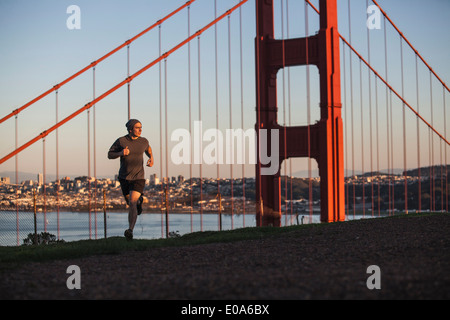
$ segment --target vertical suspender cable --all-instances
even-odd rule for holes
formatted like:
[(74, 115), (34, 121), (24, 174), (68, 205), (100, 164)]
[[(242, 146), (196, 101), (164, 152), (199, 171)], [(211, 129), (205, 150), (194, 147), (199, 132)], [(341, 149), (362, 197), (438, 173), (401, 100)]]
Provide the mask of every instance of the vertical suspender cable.
[(43, 143), (43, 188), (44, 208), (44, 232), (47, 232), (47, 217), (46, 212), (47, 214), (47, 210), (46, 203), (47, 205), (46, 192), (46, 156), (45, 158), (46, 151), (46, 138), (44, 138), (42, 139)]
[(430, 197), (430, 205), (429, 209), (432, 213), (433, 209), (433, 201), (432, 182), (432, 168), (431, 143), (431, 139), (432, 132), (431, 134), (431, 130), (429, 127), (428, 134), (428, 156), (429, 164), (429, 180), (428, 178)]
[[(440, 145), (439, 143), (440, 149), (440, 172), (441, 190), (440, 195), (441, 193), (440, 199), (441, 197), (441, 212), (444, 212), (444, 192), (443, 177), (443, 173), (444, 165), (443, 167), (442, 149), (442, 139), (439, 138)], [(443, 99), (445, 96), (445, 91), (444, 94)], [(444, 123), (445, 121), (445, 116), (444, 118)]]
[[(128, 82), (127, 85), (127, 96), (128, 114), (128, 119), (129, 121), (131, 117), (130, 94), (130, 82)], [(130, 46), (128, 43), (127, 48), (127, 77), (131, 76), (130, 75)]]
[[(19, 186), (18, 175), (18, 155), (16, 155), (15, 158), (15, 174), (16, 194), (16, 199), (19, 199), (18, 198), (18, 190)], [(17, 243), (18, 247), (20, 245), (19, 234), (19, 218), (18, 201), (16, 200), (16, 225)], [(15, 118), (15, 149), (19, 148), (18, 147), (18, 116), (16, 113)]]
[(439, 138), (439, 148), (440, 168), (440, 172), (441, 190), (440, 196), (441, 200), (441, 204), (440, 209), (441, 207), (441, 213), (443, 210), (443, 174), (443, 170), (442, 153), (442, 139)]
[[(260, 114), (261, 108), (259, 94), (260, 96), (260, 72), (259, 74), (260, 62), (259, 60), (260, 56), (260, 39), (257, 39), (256, 44), (256, 88), (257, 92), (256, 96), (257, 118), (257, 144), (258, 142), (257, 151), (258, 149), (257, 156), (257, 162), (258, 170), (257, 170), (259, 177), (255, 177), (255, 181), (258, 181), (259, 185), (254, 187), (261, 190), (261, 165), (260, 161), (261, 157), (260, 158), (261, 150), (260, 134), (261, 126), (261, 118)], [(256, 209), (257, 213), (259, 209), (259, 221), (257, 221), (257, 225), (262, 225), (263, 206), (262, 202), (262, 198), (260, 195), (260, 199), (256, 199), (256, 205), (260, 207)], [(256, 4), (256, 12), (259, 12), (258, 5), (259, 7), (259, 1), (256, 1), (255, 6)], [(257, 13), (256, 16), (256, 25), (259, 26), (259, 18)]]
[[(60, 187), (59, 170), (59, 139), (58, 130), (57, 128), (55, 133), (56, 135), (56, 195), (57, 223), (57, 237), (59, 241), (60, 239), (60, 213), (59, 192)], [(60, 122), (59, 121), (58, 116), (59, 103), (58, 102), (58, 90), (55, 91), (55, 92), (56, 116), (56, 123)]]
[(361, 124), (360, 122), (361, 128), (361, 164), (362, 176), (361, 174), (362, 180), (362, 201), (363, 207), (362, 205), (363, 213), (363, 219), (365, 216), (365, 183), (364, 178), (365, 174), (364, 159), (364, 134), (363, 125), (364, 121), (363, 116), (363, 109), (364, 111), (363, 104), (362, 82), (362, 62), (360, 58), (360, 94), (361, 114), (360, 113), (361, 120)]
[[(201, 50), (200, 52), (201, 47), (200, 34), (197, 39), (198, 39), (198, 107), (199, 119), (200, 125), (202, 120), (201, 103)], [(199, 168), (200, 180), (200, 199), (199, 203), (200, 215), (200, 228), (202, 232), (203, 230), (203, 186), (202, 167), (202, 163), (201, 150), (199, 150), (200, 154)], [(199, 146), (201, 146), (201, 142), (202, 137), (199, 137), (200, 141), (199, 142)]]
[[(407, 180), (407, 169), (406, 150), (407, 152), (406, 143), (406, 117), (405, 112), (406, 112), (404, 103), (402, 103), (402, 107), (403, 129), (403, 147), (404, 181), (404, 189), (405, 213), (408, 213), (408, 198), (407, 193), (408, 195)], [(402, 95), (403, 99), (405, 97), (404, 90), (404, 73), (403, 66), (404, 68), (403, 59), (403, 42), (401, 36), (400, 38), (400, 44), (401, 66), (401, 77)]]
[[(285, 82), (285, 47), (284, 24), (284, 5), (283, 7), (284, 0), (280, 0), (281, 10), (281, 30), (282, 36), (281, 34), (282, 40), (282, 64), (283, 68), (282, 69), (283, 91), (282, 95), (283, 99), (283, 123), (284, 137), (283, 141), (284, 145), (284, 159), (288, 158), (287, 157), (287, 139), (286, 134), (287, 136), (286, 123), (286, 110), (285, 91), (286, 87)], [(287, 224), (287, 208), (286, 204), (287, 196), (287, 163), (288, 162), (284, 161), (284, 171), (285, 179), (284, 177), (285, 200), (285, 213), (284, 211), (285, 219), (285, 227)], [(280, 210), (281, 212), (281, 207)]]
[[(159, 105), (160, 127), (160, 166), (161, 188), (161, 238), (165, 237), (164, 236), (164, 224), (163, 219), (164, 221), (163, 210), (163, 204), (165, 201), (164, 193), (164, 189), (165, 181), (163, 175), (163, 130), (162, 125), (163, 127), (162, 114), (162, 76), (161, 59), (158, 64), (159, 68)], [(162, 53), (161, 44), (161, 25), (159, 25), (159, 57)]]
[(444, 198), (444, 193), (443, 178), (443, 174), (442, 149), (442, 141), (443, 140), (439, 139), (440, 145), (440, 171), (441, 175), (440, 179), (441, 183), (441, 212), (444, 212), (443, 208), (444, 208), (443, 202)]
[(393, 119), (393, 109), (392, 96), (392, 92), (393, 91), (389, 90), (389, 95), (390, 103), (389, 101), (390, 107), (390, 127), (391, 137), (390, 135), (391, 141), (390, 145), (391, 149), (390, 153), (391, 157), (391, 163), (390, 168), (391, 166), (392, 187), (392, 197), (391, 195), (392, 203), (392, 210), (394, 215), (395, 209), (395, 187), (394, 166), (394, 140)]
[(381, 208), (380, 207), (381, 203), (380, 186), (381, 181), (380, 174), (380, 164), (379, 141), (379, 114), (378, 93), (378, 79), (379, 78), (375, 77), (375, 94), (376, 100), (375, 98), (376, 104), (376, 135), (377, 163), (377, 174), (378, 178), (377, 185), (377, 200), (378, 216), (380, 216), (380, 212)]
[[(371, 213), (373, 217), (374, 211), (374, 184), (373, 161), (373, 141), (372, 118), (372, 96), (371, 79), (371, 75), (370, 70), (368, 70), (369, 96), (369, 110), (370, 132), (370, 163), (371, 185), (371, 201), (372, 209)], [(369, 64), (371, 64), (371, 60), (370, 39), (370, 31), (368, 27), (367, 29), (367, 42), (368, 56), (368, 60)], [(366, 0), (366, 7), (368, 7), (368, 0)]]
[(428, 147), (429, 159), (429, 177), (428, 181), (429, 183), (430, 201), (430, 205), (429, 209), (432, 213), (433, 209), (433, 200), (432, 183), (433, 177), (432, 158), (431, 145), (432, 137), (431, 129), (429, 129), (428, 132), (428, 141), (429, 149)]
[(165, 128), (165, 166), (167, 181), (166, 188), (167, 192), (166, 197), (166, 237), (169, 237), (169, 213), (168, 211), (170, 206), (168, 202), (170, 198), (168, 194), (169, 193), (169, 189), (170, 181), (168, 167), (168, 147), (169, 149), (168, 142), (168, 88), (167, 83), (168, 85), (167, 76), (167, 59), (168, 58), (164, 59), (164, 72), (165, 86), (164, 84), (165, 92)]
[(309, 223), (312, 223), (313, 205), (312, 180), (311, 155), (311, 133), (310, 129), (311, 121), (311, 112), (310, 89), (310, 77), (309, 54), (309, 43), (308, 39), (309, 35), (309, 25), (308, 6), (306, 1), (304, 5), (305, 17), (305, 35), (306, 47), (306, 81), (307, 91), (306, 95), (307, 115), (307, 131), (308, 139), (307, 137), (308, 145), (308, 184), (309, 186), (308, 191), (309, 219)]
[(89, 216), (88, 214), (89, 220), (89, 239), (92, 239), (92, 235), (91, 214), (91, 180), (90, 151), (90, 109), (88, 109), (87, 112), (87, 154), (88, 174), (88, 210)]
[[(95, 230), (95, 239), (97, 239), (97, 185), (98, 187), (97, 182), (96, 161), (96, 107), (94, 104), (93, 109), (93, 159), (94, 181), (94, 208)], [(93, 68), (93, 99), (94, 101), (96, 96), (95, 87), (95, 65)]]
[[(354, 120), (353, 115), (354, 117), (353, 100), (353, 82), (352, 59), (350, 54), (350, 91), (351, 98), (350, 96), (351, 104), (351, 133), (352, 139), (351, 137), (352, 151), (352, 160), (353, 192), (353, 219), (355, 219), (356, 202), (355, 185), (355, 181), (354, 152)], [(348, 17), (349, 23), (348, 21), (349, 29), (349, 38), (350, 44), (352, 43), (351, 28), (351, 17), (350, 0), (348, 0)]]
[[(290, 192), (290, 221), (292, 225), (293, 205), (293, 188), (292, 167), (292, 158), (290, 158), (289, 161), (289, 170)], [(292, 118), (291, 113), (291, 93), (290, 78), (291, 80), (290, 73), (290, 68), (288, 68), (287, 73), (288, 98), (288, 110), (289, 126), (293, 125), (292, 124), (291, 119)], [(286, 0), (286, 22), (287, 28), (286, 27), (287, 34), (287, 38), (289, 39), (290, 37), (289, 26), (289, 0)]]
[[(378, 106), (378, 98), (377, 77), (374, 77), (375, 82), (374, 87), (375, 85), (375, 106), (376, 112), (375, 110), (376, 134), (376, 143), (377, 157), (376, 161), (377, 179), (377, 204), (378, 216), (380, 216), (380, 183), (381, 177), (380, 179), (379, 156), (379, 129)], [(373, 146), (372, 141), (373, 143), (372, 134), (372, 111), (371, 88), (371, 83), (370, 70), (369, 72), (369, 89), (370, 103), (369, 107), (370, 109), (370, 127), (371, 161), (372, 183), (372, 215), (373, 217), (375, 207), (374, 206), (374, 190), (373, 167)], [(371, 64), (370, 35), (369, 29), (367, 29), (368, 49), (369, 64)], [(368, 0), (366, 0), (366, 5), (368, 8)]]
[[(445, 173), (446, 171), (445, 177), (446, 175), (445, 184), (445, 191), (446, 207), (445, 211), (449, 213), (448, 202), (448, 179), (449, 181), (448, 170), (447, 153), (448, 145), (444, 143), (445, 161)], [(447, 130), (446, 105), (445, 100), (446, 91), (444, 85), (443, 88), (443, 100), (444, 120), (444, 135), (447, 140)]]
[[(346, 46), (342, 45), (341, 48), (342, 48), (343, 66), (343, 85), (344, 91), (343, 89), (344, 107), (344, 125), (345, 135), (344, 133), (345, 141), (345, 179), (347, 180), (345, 183), (345, 211), (347, 212), (349, 211), (349, 207), (348, 180), (348, 144), (347, 139), (348, 135), (347, 128), (348, 128), (347, 123), (347, 96), (346, 73), (346, 53), (345, 55), (346, 50)], [(347, 216), (346, 214), (346, 218), (347, 220)]]
[[(215, 92), (216, 114), (216, 129), (219, 130), (219, 109), (218, 86), (218, 43), (217, 28), (217, 24), (215, 24), (215, 81)], [(220, 193), (220, 165), (218, 160), (216, 165), (217, 183), (217, 195), (221, 194)], [(219, 201), (219, 205), (218, 209), (219, 213), (218, 218), (218, 229), (222, 231), (221, 208), (221, 202), (220, 204), (221, 197), (218, 197)], [(217, 20), (217, 0), (215, 0), (214, 5), (214, 16)]]
[(393, 91), (389, 90), (389, 95), (390, 103), (389, 101), (390, 107), (390, 119), (391, 145), (390, 143), (391, 151), (390, 153), (391, 157), (391, 173), (393, 183), (392, 184), (392, 206), (393, 214), (395, 211), (395, 188), (394, 167), (394, 139), (393, 118), (393, 107), (392, 96), (392, 92)]
[[(430, 134), (431, 157), (430, 166), (430, 197), (431, 195), (430, 211), (435, 211), (435, 196), (434, 187), (435, 183), (434, 174), (434, 137), (433, 133), (429, 130)], [(432, 79), (432, 74), (430, 70), (430, 99), (431, 121), (431, 126), (434, 127), (433, 105), (433, 100)]]
[[(230, 130), (232, 130), (232, 83), (231, 60), (231, 18), (228, 14), (228, 50), (228, 55), (229, 89), (229, 120)], [(231, 203), (231, 229), (234, 229), (234, 209), (233, 186), (233, 165), (234, 159), (231, 160), (230, 167), (230, 181)], [(231, 154), (234, 155), (234, 147), (232, 151), (231, 149)]]
[[(189, 40), (188, 45), (188, 86), (189, 96), (188, 100), (189, 108), (189, 133), (192, 138), (192, 114), (191, 110), (192, 106), (191, 83), (191, 43)], [(192, 165), (193, 161), (192, 146), (192, 140), (190, 146), (190, 161), (189, 168), (190, 184), (190, 212), (191, 232), (193, 232), (193, 204), (192, 175)], [(192, 36), (191, 35), (190, 28), (190, 6), (188, 6), (188, 37)]]
[[(419, 117), (416, 117), (417, 129), (417, 157), (418, 179), (418, 204), (417, 208), (418, 212), (421, 212), (421, 180), (421, 171), (420, 150), (421, 152), (420, 145), (420, 132), (419, 121)], [(417, 109), (418, 114), (420, 109), (419, 94), (419, 84), (418, 63), (418, 57), (419, 56), (415, 55), (416, 73), (416, 87)]]
[[(389, 89), (390, 88), (386, 87), (386, 127), (387, 157), (387, 161), (388, 177), (389, 175), (388, 182), (388, 200), (389, 216), (391, 213), (391, 186), (392, 180), (390, 168), (390, 149), (389, 126)], [(385, 55), (385, 73), (386, 81), (388, 81), (388, 74), (387, 45), (386, 22), (386, 18), (384, 18), (384, 33)]]
[[(241, 89), (240, 87), (241, 93), (241, 127), (244, 131), (244, 103), (243, 98), (244, 94), (243, 87), (243, 52), (242, 29), (242, 6), (239, 9), (239, 18), (240, 24), (239, 22), (240, 36), (240, 81)], [(242, 170), (242, 190), (243, 198), (242, 203), (243, 227), (245, 227), (245, 215), (246, 211), (245, 204), (246, 200), (245, 189), (245, 164), (243, 163), (241, 168)], [(245, 158), (245, 138), (243, 134), (242, 139), (242, 154)]]

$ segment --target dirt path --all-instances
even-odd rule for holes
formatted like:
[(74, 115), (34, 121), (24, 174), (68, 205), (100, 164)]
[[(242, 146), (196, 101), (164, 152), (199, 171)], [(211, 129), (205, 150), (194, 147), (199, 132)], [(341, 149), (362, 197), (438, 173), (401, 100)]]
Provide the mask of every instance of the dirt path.
[[(444, 214), (400, 219), (371, 219), (326, 225), (320, 225), (270, 238), (229, 243), (152, 249), (142, 252), (129, 252), (117, 255), (97, 256), (73, 260), (64, 260), (47, 263), (32, 263), (18, 269), (3, 271), (0, 275), (0, 299), (7, 299), (450, 299), (450, 214)], [(69, 290), (66, 286), (67, 275), (66, 270), (69, 265), (79, 265), (81, 272), (81, 290)], [(380, 269), (381, 290), (368, 290), (366, 283), (369, 276), (366, 269), (371, 265), (377, 265)]]

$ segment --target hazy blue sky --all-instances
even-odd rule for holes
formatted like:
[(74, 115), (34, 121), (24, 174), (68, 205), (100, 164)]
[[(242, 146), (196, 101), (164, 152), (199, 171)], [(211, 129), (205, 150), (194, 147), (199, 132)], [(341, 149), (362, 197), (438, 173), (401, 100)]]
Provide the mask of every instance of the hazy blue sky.
[[(0, 117), (8, 114), (124, 42), (186, 2), (182, 0), (157, 1), (153, 0), (0, 0)], [(446, 83), (450, 83), (450, 18), (450, 0), (378, 0), (380, 4), (411, 42)], [(232, 128), (241, 128), (241, 98), (244, 106), (244, 129), (253, 128), (255, 121), (255, 82), (254, 65), (255, 1), (250, 0), (242, 8), (243, 93), (241, 97), (239, 10), (231, 16)], [(143, 136), (148, 138), (155, 152), (156, 167), (146, 170), (147, 176), (154, 172), (160, 177), (160, 101), (165, 106), (165, 69), (162, 63), (162, 96), (159, 85), (159, 67), (155, 66), (131, 83), (131, 116), (143, 122)], [(125, 86), (96, 105), (96, 165), (97, 177), (112, 176), (117, 173), (119, 162), (106, 159), (107, 151), (116, 138), (126, 134), (125, 125), (127, 118), (127, 90)], [(167, 59), (167, 72), (168, 140), (173, 129), (189, 127), (188, 47), (186, 46)], [(85, 113), (58, 130), (60, 175), (88, 175), (87, 133), (88, 117)], [(203, 34), (200, 40), (201, 100), (203, 128), (216, 128), (214, 27)], [(291, 125), (306, 125), (306, 103), (305, 67), (291, 68), (290, 77), (291, 96), (288, 98), (287, 72), (278, 74), (279, 104), (279, 121), (282, 125), (288, 112), (288, 100), (292, 105)], [(18, 116), (18, 139), (19, 146), (53, 125), (56, 120), (56, 97), (54, 92)], [(226, 18), (217, 25), (218, 45), (219, 130), (230, 128), (229, 110), (228, 23)], [(90, 69), (83, 76), (61, 88), (58, 94), (58, 120), (62, 119), (93, 99), (93, 73)], [(304, 4), (302, 0), (276, 1), (275, 6), (276, 34), (278, 38), (289, 31), (289, 37), (301, 37), (305, 35)], [(127, 50), (123, 49), (96, 67), (95, 92), (98, 96), (127, 77)], [(159, 33), (157, 28), (130, 45), (130, 72), (133, 73), (159, 56)], [(367, 59), (366, 1), (350, 0), (351, 8), (352, 42), (358, 51)], [(188, 36), (186, 9), (162, 25), (162, 52), (167, 51)], [(401, 92), (399, 51), (400, 45), (399, 36), (388, 25), (388, 77), (395, 89)], [(196, 0), (191, 7), (191, 34), (214, 19), (214, 0)], [(39, 142), (19, 155), (19, 172), (43, 172), (43, 142)], [(199, 119), (198, 40), (191, 43), (191, 99), (192, 121)], [(404, 44), (405, 82), (405, 95), (413, 107), (417, 106), (414, 54)], [(384, 45), (384, 24), (381, 20), (381, 30), (370, 30), (372, 63), (381, 75), (385, 76)], [(433, 79), (433, 122), (444, 135), (444, 119), (448, 125), (450, 97), (446, 95), (447, 119), (443, 118), (442, 87)], [(431, 122), (429, 73), (420, 63), (419, 68), (420, 86), (419, 107), (425, 118)], [(14, 149), (15, 139), (15, 122), (13, 118), (0, 125), (1, 142), (0, 151), (2, 157)], [(362, 127), (355, 122), (355, 170), (361, 169), (361, 145), (368, 147), (369, 135), (367, 125)], [(401, 104), (395, 106), (395, 167), (403, 167), (401, 129)], [(45, 166), (48, 175), (55, 175), (55, 133), (48, 135), (45, 144)], [(348, 0), (338, 0), (340, 33), (349, 40), (348, 19)], [(317, 69), (311, 68), (312, 122), (318, 120)], [(385, 145), (385, 88), (379, 85), (380, 115), (380, 144)], [(69, 30), (66, 23), (71, 14), (65, 11), (71, 4), (80, 7), (80, 29)], [(353, 57), (354, 109), (360, 111), (359, 80), (359, 62)], [(415, 167), (417, 162), (416, 140), (408, 143), (408, 167)], [(239, 0), (217, 0), (217, 11), (219, 15), (236, 4)], [(318, 15), (309, 9), (309, 34), (316, 33), (318, 26)], [(91, 109), (90, 116), (91, 175), (94, 174), (93, 121)], [(188, 174), (189, 166), (171, 166), (169, 158), (169, 175)], [(408, 135), (415, 138), (416, 118), (407, 113)], [(292, 172), (307, 170), (306, 160), (295, 160)], [(15, 170), (15, 163), (13, 158), (0, 166), (0, 172)], [(420, 128), (422, 147), (427, 149), (428, 133), (425, 127)], [(204, 166), (203, 175), (216, 177), (216, 166)], [(345, 70), (347, 85), (349, 81), (349, 51), (345, 48), (347, 61)], [(284, 24), (281, 28), (281, 5), (289, 7), (289, 14), (284, 13)], [(350, 90), (346, 87), (347, 111), (350, 110)], [(229, 175), (229, 165), (221, 167), (221, 176)], [(253, 166), (246, 166), (245, 176), (254, 175)], [(439, 144), (435, 138), (435, 156), (439, 159)], [(381, 151), (381, 168), (385, 168), (385, 152)], [(235, 167), (234, 177), (241, 177), (241, 167)], [(368, 171), (370, 158), (365, 156), (364, 168)], [(428, 155), (421, 157), (422, 166), (427, 164)], [(355, 110), (354, 119), (360, 119), (360, 112)], [(165, 149), (163, 149), (163, 165), (165, 175)], [(363, 68), (363, 79), (367, 79), (367, 70)], [(364, 110), (365, 119), (369, 113), (366, 104)], [(194, 166), (194, 175), (198, 175), (198, 166)], [(364, 133), (364, 142), (360, 138), (362, 129)], [(165, 131), (163, 126), (163, 145), (165, 142)], [(350, 125), (350, 118), (343, 120)], [(173, 143), (168, 148), (169, 156)], [(318, 0), (312, 2), (318, 7)]]

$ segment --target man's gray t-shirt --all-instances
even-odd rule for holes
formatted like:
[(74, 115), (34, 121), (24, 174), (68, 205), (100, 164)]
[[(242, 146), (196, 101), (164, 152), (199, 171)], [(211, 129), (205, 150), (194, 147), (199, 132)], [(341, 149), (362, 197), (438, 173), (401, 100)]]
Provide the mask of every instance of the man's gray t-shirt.
[(143, 163), (144, 161), (143, 155), (145, 151), (149, 149), (149, 143), (146, 138), (140, 137), (134, 140), (128, 135), (126, 135), (117, 139), (114, 143), (109, 150), (109, 152), (119, 152), (128, 147), (129, 151), (130, 151), (129, 155), (120, 157), (120, 166), (118, 179), (132, 180), (145, 179), (145, 175)]

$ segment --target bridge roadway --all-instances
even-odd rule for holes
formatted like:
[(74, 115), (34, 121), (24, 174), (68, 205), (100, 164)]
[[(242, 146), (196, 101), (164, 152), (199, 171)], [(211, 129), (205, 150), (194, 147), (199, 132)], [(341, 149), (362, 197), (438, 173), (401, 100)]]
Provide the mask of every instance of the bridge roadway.
[[(44, 263), (32, 263), (14, 270), (1, 270), (0, 298), (5, 299), (323, 299), (450, 299), (450, 214), (425, 215), (413, 217), (357, 220), (348, 222), (312, 226), (270, 238), (184, 247), (171, 247), (150, 249), (143, 252), (128, 252), (116, 255), (97, 256)], [(81, 270), (81, 290), (68, 290), (65, 285), (67, 279), (66, 268), (72, 264), (78, 265)], [(381, 290), (369, 290), (365, 284), (369, 276), (366, 269), (371, 265), (379, 265), (381, 272)]]

